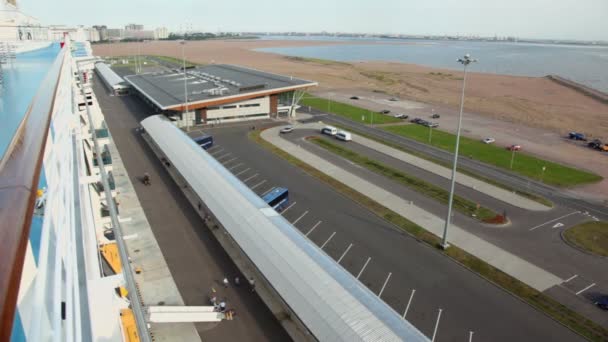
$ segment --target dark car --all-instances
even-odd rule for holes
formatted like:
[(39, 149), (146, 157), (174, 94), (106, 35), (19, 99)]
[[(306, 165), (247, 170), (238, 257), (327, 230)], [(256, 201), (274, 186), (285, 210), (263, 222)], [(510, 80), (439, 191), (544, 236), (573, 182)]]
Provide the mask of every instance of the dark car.
[(396, 98), (390, 98), (389, 101), (393, 101), (394, 102), (399, 100)]
[(381, 110), (380, 113), (383, 114), (389, 114), (390, 112), (390, 110), (388, 110), (384, 109), (386, 110)]
[(436, 119), (440, 118), (440, 115), (438, 114), (433, 114), (431, 117), (431, 118)]
[(606, 296), (599, 299), (599, 300), (595, 302), (595, 305), (604, 310), (608, 310), (608, 296)]
[(588, 147), (595, 149), (600, 150), (603, 145), (602, 141), (598, 139), (594, 139), (594, 140), (588, 143)]
[(359, 97), (357, 96), (351, 96), (350, 99), (355, 100), (359, 100)]
[(419, 118), (414, 118), (410, 120), (410, 122), (414, 123), (418, 123), (422, 120)]

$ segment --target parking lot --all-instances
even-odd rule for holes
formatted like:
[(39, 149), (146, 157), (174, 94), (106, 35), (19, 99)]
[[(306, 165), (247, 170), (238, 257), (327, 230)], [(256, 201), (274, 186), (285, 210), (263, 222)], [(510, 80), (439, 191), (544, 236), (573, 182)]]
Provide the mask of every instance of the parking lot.
[[(436, 251), (420, 243), (309, 175), (262, 148), (246, 137), (250, 126), (208, 129), (204, 131), (214, 136), (215, 144), (208, 152), (258, 195), (262, 196), (276, 186), (289, 188), (290, 204), (280, 213), (298, 229), (396, 310), (429, 337), (436, 334), (436, 340), (467, 340), (472, 332), (473, 340), (509, 341), (514, 340), (576, 340), (578, 336), (549, 319), (535, 310), (446, 258)], [(203, 132), (193, 131), (189, 133), (193, 138)]]

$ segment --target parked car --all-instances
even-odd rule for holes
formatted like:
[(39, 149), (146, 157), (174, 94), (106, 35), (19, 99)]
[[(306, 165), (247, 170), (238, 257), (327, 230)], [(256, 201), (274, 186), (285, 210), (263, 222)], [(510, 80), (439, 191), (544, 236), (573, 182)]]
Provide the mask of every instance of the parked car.
[(588, 141), (583, 133), (574, 132), (570, 132), (569, 135), (569, 139), (584, 141)]
[(604, 310), (608, 310), (608, 296), (604, 296), (594, 303), (595, 305)]
[(588, 143), (588, 147), (599, 150), (601, 150), (603, 145), (604, 145), (601, 140), (597, 139), (594, 139), (594, 140)]
[(384, 109), (386, 110), (381, 110), (380, 113), (383, 114), (389, 114), (390, 112), (390, 110), (388, 110)]
[(419, 118), (413, 118), (415, 119), (411, 119), (410, 122), (414, 123), (418, 123), (422, 120)]
[(402, 119), (404, 120), (408, 118), (409, 116), (405, 114), (395, 114), (394, 117), (397, 118)]
[(427, 127), (435, 128), (439, 127), (439, 124), (438, 123), (434, 123), (428, 122)]
[(280, 131), (281, 134), (284, 134), (293, 132), (294, 129), (293, 126), (287, 126), (283, 128)]
[(507, 146), (506, 149), (510, 151), (520, 151), (522, 149), (521, 145), (509, 145), (511, 146)]
[(351, 141), (352, 139), (351, 133), (344, 131), (339, 131), (335, 136), (336, 139), (344, 141)]
[(399, 100), (396, 98), (390, 98), (389, 101), (393, 101), (394, 102)]
[(490, 144), (495, 142), (495, 139), (490, 137), (486, 138), (485, 138), (481, 141), (486, 144)]
[(336, 135), (338, 131), (337, 128), (336, 128), (332, 126), (326, 126), (321, 129), (321, 133), (324, 134), (330, 135), (332, 136)]
[(431, 118), (436, 119), (440, 118), (440, 115), (438, 114), (433, 114), (431, 117)]
[(350, 99), (353, 100), (358, 100), (361, 99), (357, 96), (351, 96)]

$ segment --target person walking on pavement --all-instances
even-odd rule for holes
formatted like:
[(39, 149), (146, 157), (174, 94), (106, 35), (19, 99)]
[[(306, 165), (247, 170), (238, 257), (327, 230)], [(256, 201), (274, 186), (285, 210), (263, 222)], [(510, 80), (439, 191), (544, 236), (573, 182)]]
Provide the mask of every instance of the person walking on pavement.
[(234, 279), (234, 282), (235, 286), (239, 286), (240, 284), (240, 279), (237, 275)]
[(223, 282), (224, 287), (227, 288), (228, 288), (229, 282), (227, 278), (228, 277), (224, 277)]
[(225, 312), (226, 308), (226, 302), (223, 300), (222, 300), (219, 305), (220, 311), (220, 312), (224, 313), (222, 312)]

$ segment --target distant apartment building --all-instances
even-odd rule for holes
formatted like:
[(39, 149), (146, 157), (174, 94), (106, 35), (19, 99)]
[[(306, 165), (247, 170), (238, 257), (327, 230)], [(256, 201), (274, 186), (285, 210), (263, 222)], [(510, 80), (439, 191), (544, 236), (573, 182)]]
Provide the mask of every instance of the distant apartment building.
[(124, 35), (125, 30), (121, 28), (115, 28), (117, 29), (109, 28), (108, 27), (107, 32), (108, 40), (120, 40), (124, 38), (125, 34)]
[(151, 30), (125, 30), (123, 39), (151, 39), (149, 40), (155, 39), (155, 31)]
[(165, 39), (169, 37), (169, 33), (167, 28), (165, 27), (155, 28), (155, 39)]
[(99, 39), (99, 40), (104, 41), (108, 40), (108, 30), (106, 25), (96, 25), (92, 28), (98, 31)]
[(142, 31), (144, 28), (144, 26), (139, 24), (129, 24), (125, 26), (125, 31)]

